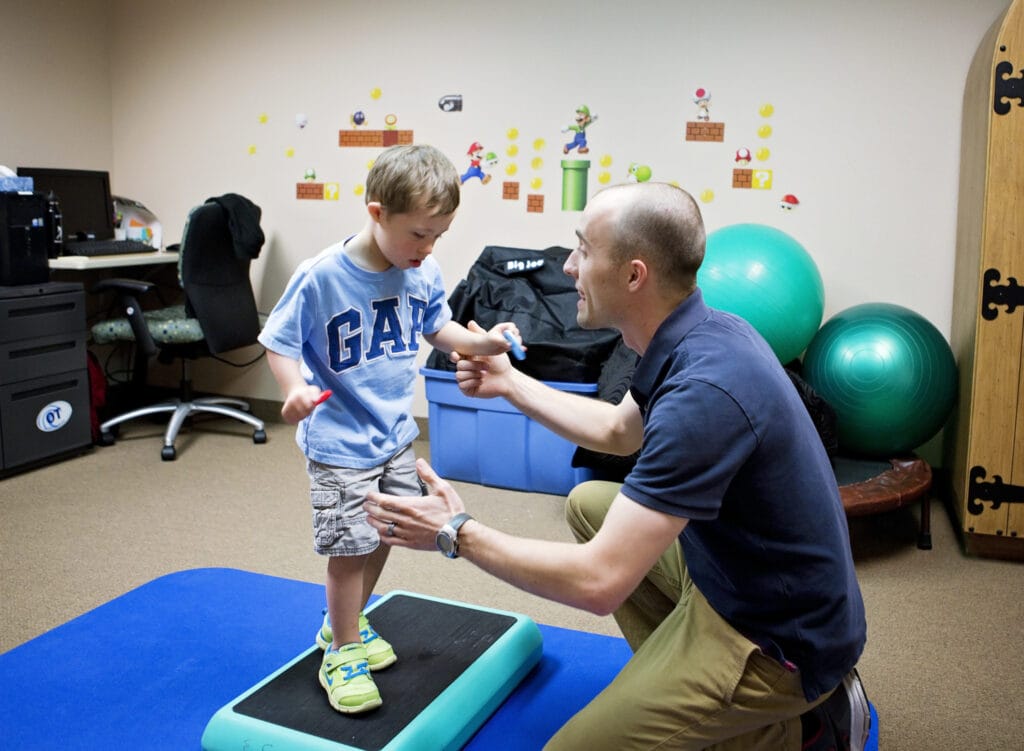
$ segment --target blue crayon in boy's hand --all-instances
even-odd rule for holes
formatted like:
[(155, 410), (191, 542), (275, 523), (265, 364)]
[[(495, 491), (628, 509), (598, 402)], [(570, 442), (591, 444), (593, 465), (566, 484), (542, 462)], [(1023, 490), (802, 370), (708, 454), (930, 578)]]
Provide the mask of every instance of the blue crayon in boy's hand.
[(511, 351), (514, 357), (519, 360), (524, 360), (526, 355), (521, 345), (510, 331), (506, 330), (502, 332), (504, 337), (509, 343), (511, 347)]

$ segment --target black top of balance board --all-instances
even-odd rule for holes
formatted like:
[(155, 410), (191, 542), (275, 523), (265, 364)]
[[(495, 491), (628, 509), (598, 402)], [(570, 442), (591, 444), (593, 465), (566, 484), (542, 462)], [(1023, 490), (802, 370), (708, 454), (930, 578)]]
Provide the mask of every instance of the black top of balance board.
[(478, 658), (492, 646), (516, 622), (512, 616), (406, 595), (394, 595), (372, 610), (370, 616), (373, 628), (392, 644), (398, 657), (396, 664), (372, 674), (384, 701), (380, 708), (363, 714), (341, 714), (331, 708), (317, 677), (323, 652), (315, 650), (235, 705), (234, 712), (304, 733), (368, 751), (380, 751), (422, 712)]

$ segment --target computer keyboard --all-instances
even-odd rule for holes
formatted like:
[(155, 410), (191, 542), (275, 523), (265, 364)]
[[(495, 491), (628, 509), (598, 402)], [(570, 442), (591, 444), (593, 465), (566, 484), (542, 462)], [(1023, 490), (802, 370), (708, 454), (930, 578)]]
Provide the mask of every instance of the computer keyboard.
[(65, 240), (63, 254), (74, 256), (103, 256), (153, 252), (157, 249), (146, 243), (136, 240), (95, 240), (73, 241)]

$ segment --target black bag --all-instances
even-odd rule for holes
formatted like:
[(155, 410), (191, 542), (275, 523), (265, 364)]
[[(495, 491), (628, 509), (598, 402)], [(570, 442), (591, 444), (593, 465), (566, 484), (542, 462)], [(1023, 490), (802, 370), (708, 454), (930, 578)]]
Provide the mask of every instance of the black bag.
[[(612, 404), (619, 404), (628, 392), (636, 366), (639, 360), (639, 355), (631, 349), (620, 339), (604, 365), (599, 379), (597, 397)], [(596, 479), (618, 482), (622, 482), (632, 469), (639, 456), (639, 451), (627, 456), (616, 455), (599, 452), (577, 446), (572, 458), (572, 466), (578, 468), (588, 468), (594, 471)]]
[[(455, 321), (466, 325), (471, 319), (485, 329), (506, 321), (515, 323), (528, 350), (525, 360), (511, 360), (514, 367), (539, 380), (572, 383), (596, 383), (599, 379), (603, 365), (622, 337), (613, 329), (586, 330), (579, 327), (576, 321), (578, 295), (573, 280), (563, 272), (563, 266), (572, 250), (561, 247), (533, 250), (488, 245), (473, 264), (466, 278), (455, 287), (448, 299)], [(455, 368), (446, 354), (435, 350), (428, 356), (427, 368), (450, 371)]]
[(797, 390), (813, 421), (829, 458), (833, 460), (839, 449), (837, 415), (833, 407), (822, 397), (802, 378), (802, 363), (797, 359), (784, 366), (786, 371)]

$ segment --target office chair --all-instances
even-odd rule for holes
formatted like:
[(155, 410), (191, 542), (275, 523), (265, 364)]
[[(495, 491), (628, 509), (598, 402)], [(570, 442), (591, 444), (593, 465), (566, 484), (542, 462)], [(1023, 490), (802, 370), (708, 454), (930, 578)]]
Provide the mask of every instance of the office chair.
[(182, 372), (179, 399), (139, 408), (100, 423), (100, 444), (112, 445), (117, 427), (135, 418), (168, 412), (172, 414), (165, 432), (161, 456), (166, 462), (176, 459), (175, 440), (185, 420), (195, 413), (211, 413), (240, 420), (254, 427), (253, 443), (266, 443), (265, 424), (248, 412), (249, 404), (239, 399), (217, 397), (193, 398), (189, 363), (196, 358), (212, 356), (256, 343), (261, 325), (249, 276), (250, 261), (258, 256), (265, 238), (259, 224), (261, 209), (242, 195), (228, 194), (209, 199), (189, 213), (179, 249), (178, 273), (185, 300), (183, 304), (143, 312), (138, 298), (156, 288), (151, 282), (128, 279), (105, 279), (96, 284), (94, 292), (114, 291), (119, 315), (95, 324), (90, 331), (96, 344), (133, 342), (136, 348), (133, 377), (134, 384), (145, 384), (147, 361), (155, 353), (160, 362), (181, 361)]

